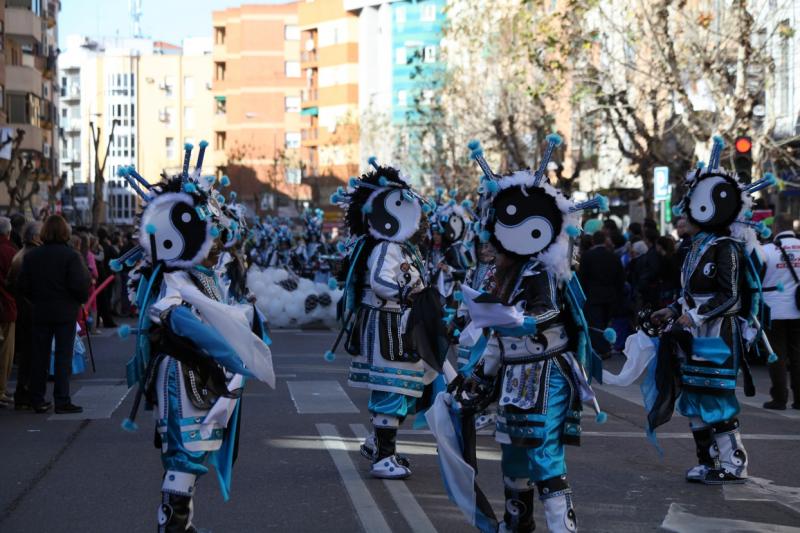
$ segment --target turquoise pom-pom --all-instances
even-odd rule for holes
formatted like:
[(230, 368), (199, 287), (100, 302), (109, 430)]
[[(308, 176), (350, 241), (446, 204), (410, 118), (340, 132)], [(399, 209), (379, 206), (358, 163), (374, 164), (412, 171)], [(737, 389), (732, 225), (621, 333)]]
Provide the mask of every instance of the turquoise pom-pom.
[(130, 334), (131, 330), (130, 326), (126, 324), (120, 326), (117, 331), (117, 336), (118, 334), (119, 338), (123, 339), (127, 338)]
[(451, 198), (455, 198), (456, 197), (458, 193), (457, 189), (453, 188), (455, 189), (451, 189), (448, 194)]
[(329, 288), (329, 289), (334, 290), (338, 288), (338, 284), (336, 279), (334, 278), (329, 278), (327, 283)]
[(496, 181), (492, 180), (487, 180), (486, 185), (487, 190), (488, 192), (493, 194), (498, 192), (499, 190), (499, 185)]
[(222, 194), (218, 194), (216, 198), (217, 200), (220, 204), (224, 204), (226, 200), (224, 196)]
[(195, 183), (186, 181), (188, 182), (184, 183), (183, 188), (184, 192), (189, 193), (195, 193), (197, 192), (197, 188), (195, 184)]
[(238, 196), (237, 192), (233, 191), (229, 194), (230, 201), (232, 202), (236, 200)]
[(602, 195), (598, 195), (597, 194), (596, 199), (598, 202), (599, 210), (604, 213), (609, 211), (609, 202), (608, 198)]
[(747, 220), (748, 220), (752, 219), (753, 215), (753, 213), (751, 210), (747, 210), (743, 213), (743, 217)]
[(466, 199), (461, 202), (461, 206), (465, 209), (471, 209), (473, 206), (473, 202), (470, 200)]
[(217, 237), (219, 236), (220, 232), (219, 228), (216, 226), (212, 226), (211, 230), (210, 231), (211, 236), (216, 238)]
[(381, 187), (385, 187), (389, 185), (389, 181), (385, 176), (381, 176), (378, 181), (378, 182)]
[(202, 149), (204, 149), (209, 145), (208, 141), (204, 140), (201, 140), (199, 143), (199, 147)]
[(460, 337), (461, 331), (460, 329), (455, 329), (453, 332), (453, 336), (457, 338)]
[(488, 231), (484, 230), (485, 231), (481, 231), (479, 236), (481, 243), (485, 243), (489, 242), (491, 235)]
[(773, 352), (774, 353), (770, 353), (768, 357), (768, 363), (773, 364), (771, 363), (775, 363), (778, 359), (778, 358), (777, 354)]
[(330, 196), (330, 203), (333, 204), (337, 204), (341, 201), (341, 197), (340, 196), (338, 193), (335, 193)]
[(209, 175), (205, 177), (206, 182), (210, 185), (214, 184), (216, 180), (216, 177), (213, 175)]
[(537, 330), (537, 323), (535, 318), (530, 316), (524, 317), (522, 326), (526, 333), (530, 335), (534, 335)]
[(359, 185), (359, 179), (354, 177), (351, 177), (349, 181), (349, 183), (350, 187), (355, 188), (357, 188)]
[(672, 207), (672, 213), (674, 216), (678, 216), (682, 215), (683, 211), (683, 207), (680, 205), (676, 205)]
[(110, 260), (109, 265), (110, 269), (115, 272), (119, 272), (122, 270), (122, 266), (121, 262), (117, 259), (114, 259)]
[(228, 187), (229, 186), (231, 182), (229, 177), (227, 175), (223, 175), (220, 180), (220, 184), (224, 187)]
[(779, 292), (784, 292), (785, 288), (784, 284), (782, 282), (778, 282), (776, 285), (776, 290)]
[(122, 423), (121, 425), (122, 429), (128, 432), (135, 432), (138, 430), (138, 426), (134, 421), (129, 418), (125, 418)]
[(463, 301), (463, 293), (460, 291), (454, 291), (453, 296), (454, 300), (457, 301)]
[(190, 143), (185, 143), (184, 146), (184, 150), (186, 151), (190, 151), (193, 149), (193, 145)]
[(377, 167), (378, 165), (377, 158), (374, 156), (370, 156), (367, 161), (370, 166)]
[(430, 204), (426, 203), (425, 202), (422, 206), (422, 211), (427, 214), (431, 212), (432, 208)]
[(371, 213), (372, 211), (372, 205), (370, 204), (364, 204), (361, 209), (362, 213), (367, 214)]
[(479, 148), (480, 149), (473, 150), (470, 155), (471, 155), (471, 158), (475, 159), (479, 157), (482, 157), (484, 154), (483, 150)]
[(127, 167), (123, 166), (122, 166), (117, 170), (116, 175), (119, 177), (125, 177), (125, 176), (127, 172)]
[(764, 178), (769, 185), (773, 186), (777, 184), (777, 179), (773, 173), (765, 173)]
[(705, 162), (701, 161), (699, 161), (696, 166), (698, 169), (702, 170), (704, 169), (706, 165)]
[(332, 362), (334, 361), (336, 357), (334, 352), (330, 350), (328, 350), (324, 355), (324, 360), (327, 362)]
[(762, 239), (769, 239), (772, 234), (772, 230), (769, 228), (765, 227), (760, 231), (760, 235)]
[(617, 336), (616, 332), (614, 329), (610, 328), (606, 328), (603, 332), (603, 336), (606, 341), (612, 344), (616, 342)]
[(151, 223), (150, 223), (145, 226), (145, 230), (148, 234), (152, 235), (156, 233), (157, 229), (155, 225)]
[(480, 149), (481, 145), (480, 143), (477, 139), (473, 139), (469, 141), (467, 145), (470, 150), (473, 151), (479, 149)]
[(722, 146), (724, 146), (724, 140), (722, 136), (718, 135), (714, 135), (712, 138), (714, 144)]
[(602, 411), (601, 411), (596, 414), (595, 420), (597, 424), (603, 424), (607, 422), (607, 418), (608, 418), (606, 413)]
[(129, 267), (133, 267), (137, 260), (137, 258), (130, 258), (125, 261), (125, 265)]
[(566, 229), (566, 233), (571, 237), (574, 238), (578, 237), (580, 234), (580, 229), (577, 227), (573, 225), (567, 225)]
[(561, 136), (555, 133), (553, 133), (546, 136), (547, 143), (551, 143), (555, 145), (555, 146), (559, 146), (562, 142), (562, 140)]
[(238, 229), (238, 224), (236, 221), (232, 221), (230, 225), (230, 229), (232, 232), (236, 232)]
[(346, 247), (344, 243), (340, 242), (337, 245), (337, 250), (341, 253), (345, 253), (346, 251)]

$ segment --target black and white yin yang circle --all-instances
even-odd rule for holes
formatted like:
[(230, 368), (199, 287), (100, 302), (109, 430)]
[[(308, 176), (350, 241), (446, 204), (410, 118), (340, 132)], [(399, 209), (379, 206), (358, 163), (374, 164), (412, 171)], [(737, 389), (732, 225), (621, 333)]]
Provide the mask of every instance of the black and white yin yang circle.
[(456, 213), (452, 213), (444, 225), (445, 229), (445, 236), (448, 241), (453, 242), (460, 241), (464, 235), (466, 227), (466, 223), (462, 217)]
[(532, 256), (545, 251), (559, 236), (563, 223), (563, 216), (554, 197), (546, 193), (542, 188), (536, 187), (527, 189), (523, 192), (520, 187), (515, 186), (499, 192), (493, 203), (496, 219), (494, 223), (493, 236), (504, 250), (523, 256)]
[(379, 192), (371, 201), (371, 210), (367, 217), (370, 228), (379, 237), (394, 241), (403, 241), (411, 237), (418, 229), (422, 212), (420, 202), (415, 199), (409, 200), (403, 196), (402, 189), (395, 189)]
[(711, 174), (700, 178), (692, 188), (687, 213), (691, 220), (701, 227), (727, 227), (735, 221), (741, 211), (743, 203), (738, 185), (731, 177), (720, 174)]
[[(208, 223), (201, 220), (195, 209), (193, 200), (188, 194), (180, 193), (166, 193), (158, 197), (149, 204), (143, 213), (142, 222), (142, 227), (147, 228), (152, 226), (156, 230), (154, 234), (156, 259), (169, 265), (180, 266), (199, 263), (205, 254), (203, 252), (210, 240), (208, 233)], [(145, 231), (140, 234), (141, 245), (152, 255), (150, 236), (149, 232)]]

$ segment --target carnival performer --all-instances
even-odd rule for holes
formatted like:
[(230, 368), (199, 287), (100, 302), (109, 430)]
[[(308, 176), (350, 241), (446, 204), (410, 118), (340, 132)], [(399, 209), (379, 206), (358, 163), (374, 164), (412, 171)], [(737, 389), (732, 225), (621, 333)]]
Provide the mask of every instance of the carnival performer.
[(138, 224), (139, 245), (115, 261), (113, 267), (133, 266), (131, 280), (138, 285), (136, 299), (140, 312), (135, 355), (127, 365), (128, 383), (139, 387), (131, 414), (123, 423), (124, 428), (132, 431), (137, 428), (134, 419), (143, 396), (147, 410), (155, 408), (156, 442), (160, 448), (164, 472), (161, 504), (158, 509), (158, 530), (163, 533), (197, 531), (192, 523), (193, 499), (197, 479), (208, 471), (209, 463), (215, 467), (224, 499), (229, 495), (233, 460), (237, 452), (240, 403), (245, 377), (254, 377), (274, 387), (275, 379), (269, 350), (261, 337), (253, 333), (258, 325), (251, 306), (227, 305), (214, 269), (224, 248), (226, 235), (235, 233), (232, 220), (224, 215), (222, 204), (226, 199), (213, 188), (214, 177), (200, 177), (203, 154), (207, 143), (202, 142), (195, 170), (190, 175), (189, 168), (192, 146), (187, 144), (182, 173), (152, 186), (131, 167), (123, 167), (119, 173), (141, 197), (144, 205)]
[(303, 235), (303, 243), (297, 246), (296, 254), (302, 267), (302, 275), (316, 283), (327, 284), (330, 276), (331, 268), (327, 248), (323, 234), (324, 212), (320, 209), (307, 209), (303, 214), (303, 221), (305, 228)]
[(748, 458), (741, 436), (738, 415), (740, 408), (735, 391), (738, 372), (743, 371), (745, 394), (751, 395), (755, 393), (745, 354), (759, 334), (769, 344), (760, 327), (761, 285), (758, 277), (760, 252), (756, 231), (766, 238), (770, 232), (763, 225), (750, 222), (751, 194), (776, 183), (771, 174), (751, 184), (742, 184), (736, 175), (720, 167), (720, 155), (724, 145), (721, 138), (716, 137), (707, 166), (700, 165), (686, 177), (688, 189), (675, 212), (685, 214), (692, 239), (691, 248), (682, 267), (682, 295), (675, 303), (652, 314), (651, 321), (664, 327), (652, 363), (655, 368), (646, 384), (645, 406), (648, 411), (648, 428), (651, 432), (670, 419), (677, 399), (677, 411), (688, 418), (696, 448), (698, 464), (686, 472), (687, 481), (709, 484), (740, 483), (747, 478)]
[(482, 210), (480, 223), (484, 240), (489, 240), (497, 251), (493, 277), (478, 290), (465, 285), (461, 289), (470, 320), (461, 337), (485, 336), (486, 347), (479, 361), (456, 395), (464, 405), (482, 407), (497, 398), (498, 402), (496, 437), (502, 448), (501, 464), (506, 497), (505, 512), (499, 531), (528, 532), (534, 530), (534, 489), (538, 488), (550, 532), (577, 531), (577, 522), (566, 468), (564, 444), (579, 444), (582, 401), (594, 401), (600, 423), (605, 416), (599, 411), (586, 372), (598, 374), (600, 361), (591, 348), (586, 322), (582, 313), (583, 293), (571, 269), (571, 238), (579, 234), (580, 210), (592, 208), (607, 209), (607, 201), (602, 196), (577, 205), (548, 183), (545, 173), (552, 152), (561, 139), (556, 135), (549, 135), (547, 151), (537, 171), (519, 171), (500, 177), (491, 172), (478, 142), (471, 143), (472, 155), (484, 172), (480, 190), (491, 208)]
[(458, 283), (464, 280), (466, 272), (474, 263), (470, 240), (464, 240), (467, 236), (470, 222), (469, 212), (470, 204), (467, 200), (463, 205), (456, 203), (457, 190), (450, 191), (450, 199), (444, 202), (444, 189), (438, 189), (435, 200), (436, 207), (432, 210), (429, 218), (430, 222), (431, 243), (428, 255), (428, 275), (432, 285), (436, 287), (444, 302), (448, 305)]
[[(424, 200), (418, 196), (395, 168), (379, 165), (373, 157), (369, 159), (373, 169), (358, 179), (352, 178), (348, 190), (340, 189), (331, 200), (345, 209), (345, 222), (350, 232), (344, 296), (342, 308), (345, 321), (344, 331), (350, 332), (345, 345), (347, 352), (353, 356), (348, 379), (350, 386), (370, 389), (369, 410), (374, 433), (361, 446), (362, 455), (372, 461), (371, 474), (375, 478), (406, 479), (412, 472), (408, 460), (396, 453), (397, 430), (406, 417), (415, 413), (417, 400), (422, 396), (425, 385), (431, 383), (438, 373), (420, 354), (411, 335), (412, 308), (426, 289), (425, 269), (416, 244), (425, 230), (421, 228)], [(433, 299), (436, 313), (441, 317), (437, 302)]]

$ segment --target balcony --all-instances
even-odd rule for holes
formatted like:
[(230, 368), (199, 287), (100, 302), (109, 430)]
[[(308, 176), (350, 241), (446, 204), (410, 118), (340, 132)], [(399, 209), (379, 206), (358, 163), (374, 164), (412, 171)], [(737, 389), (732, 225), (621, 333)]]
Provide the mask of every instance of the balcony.
[(5, 31), (7, 35), (12, 37), (22, 44), (32, 44), (41, 42), (41, 35), (42, 25), (40, 17), (35, 14), (30, 8), (31, 4), (31, 0), (6, 0), (5, 21)]
[(301, 143), (303, 147), (311, 147), (319, 145), (319, 129), (315, 127), (313, 128), (305, 128), (301, 130)]
[(6, 92), (20, 92), (31, 93), (40, 96), (42, 88), (42, 75), (36, 68), (25, 66), (6, 65)]
[(79, 166), (81, 161), (80, 154), (79, 150), (69, 150), (61, 154), (61, 165), (69, 167)]
[(77, 118), (71, 119), (65, 119), (63, 127), (66, 134), (71, 135), (80, 134), (82, 126), (81, 119)]
[(301, 58), (302, 68), (311, 68), (316, 67), (317, 61), (317, 53), (316, 49), (312, 49), (301, 52)]
[(69, 84), (65, 89), (61, 95), (61, 101), (65, 103), (74, 102), (80, 101), (80, 86), (76, 84)]
[(212, 57), (218, 61), (225, 60), (227, 53), (225, 44), (214, 44), (212, 48)]
[(317, 102), (319, 96), (319, 92), (317, 88), (309, 88), (301, 90), (302, 107), (310, 107), (318, 105)]

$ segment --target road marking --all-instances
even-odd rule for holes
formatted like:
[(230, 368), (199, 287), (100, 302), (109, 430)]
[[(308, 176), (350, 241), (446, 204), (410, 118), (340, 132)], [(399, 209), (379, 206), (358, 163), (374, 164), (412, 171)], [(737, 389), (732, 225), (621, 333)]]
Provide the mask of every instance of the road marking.
[(90, 385), (82, 386), (72, 397), (73, 404), (83, 406), (83, 412), (74, 414), (53, 414), (47, 420), (80, 420), (103, 419), (110, 418), (113, 413), (124, 400), (130, 390), (126, 384), (119, 384), (115, 385)]
[(321, 380), (319, 381), (291, 381), (287, 382), (292, 399), (299, 414), (360, 413), (359, 409), (354, 405), (337, 380)]
[[(384, 484), (413, 533), (436, 533), (436, 529), (430, 521), (424, 511), (415, 498), (404, 481), (400, 480), (383, 480)], [(349, 426), (358, 439), (362, 440), (368, 436), (368, 431), (363, 424), (352, 424)]]
[(770, 396), (766, 394), (757, 394), (752, 397), (745, 397), (742, 388), (737, 388), (739, 402), (743, 404), (757, 409), (762, 413), (768, 415), (774, 415), (800, 421), (800, 410), (791, 409), (791, 408), (784, 410), (770, 410), (762, 408), (764, 403), (771, 400)]
[[(640, 431), (581, 431), (581, 437), (604, 437), (627, 438), (647, 438), (644, 430)], [(783, 441), (800, 441), (800, 434), (751, 434), (746, 432), (741, 435), (745, 441), (752, 440)], [(658, 439), (693, 439), (692, 435), (688, 431), (684, 433), (657, 433)], [(398, 433), (401, 435), (431, 435), (429, 430), (400, 429)], [(492, 436), (493, 432), (485, 430), (477, 433), (480, 436)]]
[(723, 485), (723, 492), (726, 500), (735, 501), (743, 500), (746, 501), (772, 501), (782, 505), (800, 514), (800, 488), (787, 486), (775, 485), (771, 480), (754, 477), (749, 477), (747, 483), (734, 485)]
[(724, 531), (756, 531), (764, 533), (800, 533), (800, 528), (780, 525), (722, 518), (707, 517), (692, 514), (686, 511), (686, 506), (671, 502), (668, 512), (661, 525), (664, 530), (679, 533), (718, 533)]
[(384, 517), (351, 460), (345, 441), (341, 438), (335, 426), (327, 423), (316, 424), (317, 430), (337, 469), (361, 523), (365, 531), (379, 533), (383, 532), (392, 533)]

